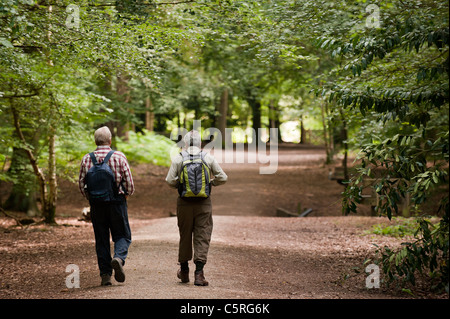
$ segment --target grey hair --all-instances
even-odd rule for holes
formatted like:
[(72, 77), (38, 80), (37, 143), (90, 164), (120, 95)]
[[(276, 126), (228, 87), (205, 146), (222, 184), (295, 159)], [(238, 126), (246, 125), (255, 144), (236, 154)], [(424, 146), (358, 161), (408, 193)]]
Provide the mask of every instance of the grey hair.
[(201, 137), (199, 132), (195, 130), (192, 130), (185, 135), (183, 139), (185, 148), (187, 148), (191, 146), (195, 146), (201, 148)]
[(96, 145), (109, 145), (111, 141), (111, 137), (112, 137), (110, 129), (106, 126), (103, 126), (95, 131), (94, 136), (95, 141)]

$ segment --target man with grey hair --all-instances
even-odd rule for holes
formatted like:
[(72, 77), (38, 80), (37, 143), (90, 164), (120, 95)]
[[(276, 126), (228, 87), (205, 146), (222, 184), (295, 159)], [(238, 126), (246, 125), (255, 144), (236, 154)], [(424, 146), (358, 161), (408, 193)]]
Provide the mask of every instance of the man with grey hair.
[[(194, 284), (198, 286), (207, 286), (208, 284), (204, 276), (203, 268), (207, 261), (207, 256), (209, 248), (213, 226), (211, 200), (209, 196), (211, 186), (217, 186), (223, 184), (227, 181), (227, 176), (212, 155), (201, 150), (201, 137), (198, 131), (193, 130), (187, 133), (183, 138), (184, 144), (184, 148), (182, 152), (172, 159), (172, 163), (166, 178), (168, 185), (174, 188), (178, 188), (180, 195), (177, 200), (177, 222), (180, 236), (178, 260), (180, 264), (180, 268), (177, 273), (178, 278), (184, 283), (189, 282), (189, 270), (188, 261), (192, 259), (192, 249), (194, 250), (195, 276)], [(182, 186), (185, 178), (181, 178), (184, 167), (193, 161), (197, 161), (201, 171), (206, 170), (206, 179), (212, 176), (214, 177), (209, 184), (203, 187), (203, 197), (190, 197), (186, 196), (186, 186)], [(190, 196), (194, 196), (192, 191)]]
[[(125, 274), (123, 268), (131, 241), (131, 233), (128, 218), (126, 198), (134, 193), (134, 185), (130, 168), (127, 159), (123, 153), (118, 151), (111, 151), (111, 133), (107, 125), (95, 130), (94, 137), (97, 147), (95, 151), (84, 156), (81, 163), (79, 178), (79, 187), (82, 194), (89, 200), (91, 217), (95, 238), (95, 244), (102, 285), (111, 285), (111, 277), (113, 269), (115, 279), (119, 282), (125, 281)], [(109, 168), (105, 165), (107, 172), (102, 175), (97, 172), (97, 177), (93, 177), (95, 167), (105, 163)], [(113, 191), (106, 193), (95, 192), (93, 188), (107, 188)], [(110, 232), (114, 245), (114, 258), (111, 257), (110, 246)]]

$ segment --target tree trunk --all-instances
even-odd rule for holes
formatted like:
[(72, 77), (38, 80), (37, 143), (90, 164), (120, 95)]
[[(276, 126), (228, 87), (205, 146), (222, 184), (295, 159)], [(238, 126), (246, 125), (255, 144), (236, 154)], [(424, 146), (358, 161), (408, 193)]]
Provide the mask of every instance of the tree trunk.
[(270, 128), (277, 128), (278, 130), (278, 143), (281, 143), (282, 141), (281, 137), (280, 124), (279, 116), (278, 101), (271, 100), (269, 104), (269, 122)]
[(29, 163), (29, 159), (24, 149), (14, 147), (13, 150), (10, 169), (9, 167), (8, 172), (18, 182), (13, 184), (11, 191), (3, 206), (4, 209), (10, 210), (24, 212), (29, 216), (32, 217), (40, 215), (40, 213), (36, 202), (37, 200), (35, 192), (36, 179), (34, 173), (26, 167), (26, 163)]
[(253, 96), (251, 92), (247, 95), (247, 101), (252, 111), (252, 127), (254, 131), (253, 133), (254, 135), (252, 138), (252, 143), (256, 143), (256, 147), (258, 145), (259, 135), (258, 130), (261, 126), (261, 103)]
[(183, 112), (179, 111), (177, 113), (177, 128), (181, 128), (182, 126), (181, 113)]
[[(119, 99), (125, 103), (128, 103), (130, 100), (130, 96), (129, 92), (128, 83), (129, 77), (121, 74), (120, 74), (118, 75), (117, 76), (117, 86), (116, 91)], [(129, 121), (119, 120), (116, 125), (117, 131), (117, 136), (118, 136), (124, 140), (127, 141), (128, 139)]]
[[(56, 212), (57, 185), (56, 172), (56, 164), (55, 141), (56, 137), (55, 122), (55, 111), (56, 105), (55, 105), (52, 94), (50, 94), (50, 113), (49, 138), (49, 147), (48, 170), (48, 197), (41, 198), (42, 204), (42, 213), (44, 217), (44, 222), (48, 224), (56, 224), (55, 218)], [(50, 58), (48, 62), (50, 66), (53, 66), (53, 62)], [(51, 31), (48, 36), (49, 43), (51, 41)], [(50, 13), (52, 10), (52, 5), (49, 8)], [(45, 182), (43, 187), (46, 188)]]
[(303, 115), (304, 114), (300, 115), (300, 144), (304, 144), (306, 141), (306, 136), (305, 136), (306, 134), (304, 126)]
[(343, 126), (342, 130), (341, 134), (342, 132), (341, 138), (342, 136), (342, 142), (344, 146), (344, 158), (342, 163), (344, 170), (344, 178), (347, 182), (349, 180), (348, 167), (347, 168), (348, 152), (348, 146), (347, 142), (348, 136), (348, 131), (347, 122), (343, 113), (342, 109), (339, 109)]
[(152, 108), (152, 103), (150, 97), (148, 96), (145, 101), (145, 126), (146, 130), (151, 131), (155, 130), (154, 129), (154, 114)]
[(50, 224), (56, 224), (55, 218), (56, 212), (57, 190), (56, 167), (56, 156), (55, 147), (56, 133), (53, 125), (51, 125), (49, 132), (49, 147), (48, 170), (48, 182), (49, 188), (48, 193), (48, 197), (45, 202), (45, 205), (42, 213), (45, 219), (45, 223)]
[[(334, 128), (330, 123), (331, 122), (327, 122), (328, 136), (328, 144), (330, 160), (330, 163), (334, 162), (335, 144), (334, 137), (334, 133), (335, 129)], [(329, 109), (329, 105), (327, 101), (325, 101), (325, 112), (326, 116), (331, 113), (330, 112)]]
[(274, 103), (275, 103), (274, 100), (270, 100), (269, 103), (269, 127), (272, 128), (276, 128), (275, 123), (276, 113)]
[[(47, 195), (46, 180), (45, 176), (42, 171), (37, 164), (37, 160), (30, 148), (24, 148), (24, 152), (25, 151), (29, 159), (30, 163), (37, 178), (39, 186), (43, 213), (45, 217), (44, 209), (48, 207), (47, 200)], [(15, 129), (18, 136), (21, 141), (24, 145), (27, 145), (27, 142), (23, 134), (20, 123), (19, 113), (12, 102), (10, 101), (14, 124)]]
[(326, 118), (325, 103), (327, 103), (322, 100), (320, 104), (321, 106), (321, 110), (323, 129), (324, 141), (326, 153), (326, 164), (330, 164), (332, 162), (331, 157), (332, 156), (331, 153), (329, 145), (328, 130)]
[[(111, 99), (113, 94), (112, 79), (111, 72), (109, 69), (105, 69), (107, 70), (104, 70), (105, 75), (104, 79), (103, 79), (98, 82), (98, 86), (101, 94)], [(109, 120), (109, 121), (98, 126), (99, 127), (103, 126), (107, 126), (110, 130), (112, 135), (112, 142), (111, 147), (116, 150), (116, 128), (115, 130), (116, 125), (114, 121), (113, 120)], [(105, 112), (102, 108), (100, 111), (101, 113)]]
[[(34, 148), (27, 145), (36, 145), (38, 141), (34, 138), (34, 143), (29, 143), (22, 130), (20, 117), (20, 113), (17, 109), (11, 97), (9, 100), (13, 117), (13, 122), (17, 135), (23, 146), (21, 148), (25, 153), (28, 158), (39, 185), (42, 215), (45, 217), (44, 222), (50, 224), (55, 224), (56, 200), (56, 191), (57, 187), (56, 176), (56, 171), (55, 136), (56, 132), (54, 122), (54, 104), (51, 102), (50, 108), (49, 143), (49, 160), (48, 164), (49, 174), (49, 192), (47, 192), (47, 180), (44, 174), (38, 165), (37, 159), (33, 151)], [(49, 51), (46, 49), (47, 63), (51, 68), (54, 64), (49, 56)], [(31, 191), (27, 199), (35, 202), (35, 193)], [(48, 42), (51, 43), (51, 35), (50, 26), (47, 35)], [(52, 6), (48, 6), (48, 17), (51, 18)], [(26, 213), (30, 214), (29, 209)], [(53, 99), (50, 93), (51, 100)], [(24, 186), (19, 184), (22, 188)]]
[(224, 142), (225, 142), (224, 138), (226, 137), (225, 132), (226, 124), (227, 124), (228, 104), (229, 106), (228, 99), (228, 88), (224, 88), (221, 95), (219, 107), (219, 115), (217, 119), (217, 125), (219, 130), (220, 130), (222, 137), (222, 146), (224, 146)]

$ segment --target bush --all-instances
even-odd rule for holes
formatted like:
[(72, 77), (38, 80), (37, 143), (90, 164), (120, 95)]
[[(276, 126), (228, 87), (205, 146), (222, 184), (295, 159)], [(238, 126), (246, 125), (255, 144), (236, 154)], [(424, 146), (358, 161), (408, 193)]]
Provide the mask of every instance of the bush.
[(132, 131), (128, 132), (128, 141), (125, 141), (119, 138), (116, 138), (117, 149), (125, 153), (129, 161), (137, 163), (150, 163), (162, 166), (170, 166), (171, 162), (170, 153), (171, 149), (174, 147), (175, 143), (167, 137), (144, 130), (144, 133), (136, 133)]
[(402, 284), (409, 283), (415, 286), (417, 274), (424, 277), (430, 285), (432, 290), (445, 291), (449, 294), (449, 229), (448, 206), (447, 207), (446, 214), (438, 224), (434, 225), (428, 220), (424, 218), (418, 218), (416, 231), (414, 233), (415, 240), (411, 242), (404, 242), (400, 248), (394, 249), (387, 247), (376, 249), (377, 258), (375, 262), (381, 265), (383, 271), (387, 276), (387, 284), (389, 285), (395, 282)]
[(417, 230), (417, 223), (415, 218), (392, 217), (392, 221), (396, 224), (385, 226), (387, 225), (381, 224), (373, 225), (371, 229), (365, 232), (365, 234), (373, 234), (393, 237), (402, 238), (406, 236), (413, 236)]

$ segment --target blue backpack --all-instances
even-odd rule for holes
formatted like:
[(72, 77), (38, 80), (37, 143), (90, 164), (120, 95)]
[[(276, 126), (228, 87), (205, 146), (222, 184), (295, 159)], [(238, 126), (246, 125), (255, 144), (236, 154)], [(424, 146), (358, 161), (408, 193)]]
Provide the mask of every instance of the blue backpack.
[(92, 160), (93, 165), (88, 171), (86, 175), (86, 180), (88, 197), (90, 202), (108, 202), (112, 201), (117, 197), (118, 191), (117, 185), (116, 185), (114, 173), (109, 165), (107, 163), (114, 152), (113, 150), (109, 152), (101, 163), (98, 163), (93, 152), (89, 154)]

